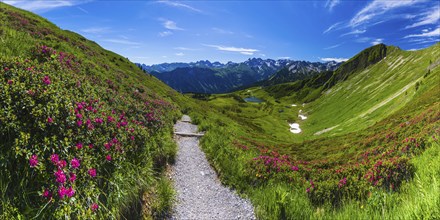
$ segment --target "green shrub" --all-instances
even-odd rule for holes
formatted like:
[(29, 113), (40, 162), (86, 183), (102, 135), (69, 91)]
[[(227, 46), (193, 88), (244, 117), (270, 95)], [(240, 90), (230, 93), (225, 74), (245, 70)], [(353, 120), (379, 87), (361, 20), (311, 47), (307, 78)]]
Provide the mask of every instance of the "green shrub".
[[(169, 128), (175, 116), (171, 112), (175, 108), (166, 101), (143, 95), (136, 91), (129, 93), (123, 91), (110, 80), (88, 77), (83, 63), (73, 55), (45, 46), (36, 46), (28, 59), (0, 57), (0, 126), (0, 154), (2, 161), (0, 165), (3, 195), (2, 199), (6, 206), (7, 213), (17, 212), (32, 216), (36, 215), (45, 218), (94, 218), (98, 216), (105, 218), (116, 217), (121, 214), (121, 210), (151, 182), (153, 174), (151, 170), (155, 167), (163, 166), (164, 162), (173, 158), (175, 146), (157, 137), (164, 133), (169, 134)], [(135, 175), (143, 173), (147, 176)]]

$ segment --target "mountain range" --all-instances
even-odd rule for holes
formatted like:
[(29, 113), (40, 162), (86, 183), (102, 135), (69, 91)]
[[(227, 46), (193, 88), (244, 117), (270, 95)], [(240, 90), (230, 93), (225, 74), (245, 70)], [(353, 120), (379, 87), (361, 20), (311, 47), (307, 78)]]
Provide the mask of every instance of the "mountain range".
[(240, 63), (229, 62), (225, 64), (218, 62), (211, 62), (207, 60), (187, 63), (169, 63), (157, 64), (149, 66), (144, 64), (137, 64), (139, 67), (148, 72), (167, 84), (174, 89), (183, 93), (223, 93), (232, 91), (236, 89), (252, 85), (258, 82), (262, 82), (268, 80), (268, 84), (294, 81), (300, 79), (311, 76), (324, 71), (331, 71), (337, 68), (341, 64), (333, 61), (325, 63), (301, 61), (296, 61), (285, 59), (274, 60), (270, 59), (252, 58)]

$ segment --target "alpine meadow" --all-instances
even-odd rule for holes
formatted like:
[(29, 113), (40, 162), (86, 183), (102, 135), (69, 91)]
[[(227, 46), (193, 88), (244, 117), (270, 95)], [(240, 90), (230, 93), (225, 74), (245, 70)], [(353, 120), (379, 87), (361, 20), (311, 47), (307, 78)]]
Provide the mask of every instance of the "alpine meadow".
[(386, 1), (378, 0), (351, 2), (332, 0), (318, 2), (286, 1), (263, 2), (255, 1), (65, 1), (1, 1), (0, 7), (0, 219), (440, 219), (440, 3), (436, 1)]

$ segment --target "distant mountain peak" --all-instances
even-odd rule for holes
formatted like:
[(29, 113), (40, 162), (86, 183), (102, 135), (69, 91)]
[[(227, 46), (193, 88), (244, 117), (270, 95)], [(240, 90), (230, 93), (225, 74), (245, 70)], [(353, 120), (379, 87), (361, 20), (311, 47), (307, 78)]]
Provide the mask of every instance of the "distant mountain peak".
[(336, 69), (339, 65), (335, 62), (319, 63), (321, 62), (296, 61), (285, 59), (277, 59), (279, 60), (256, 58), (254, 57), (240, 63), (230, 61), (224, 64), (217, 61), (202, 60), (188, 63), (169, 63), (157, 64), (149, 66), (142, 64), (137, 64), (143, 69), (149, 72), (169, 85), (176, 90), (184, 92), (207, 93), (221, 93), (228, 92), (236, 88), (249, 86), (260, 81), (270, 79), (274, 82), (294, 81), (324, 71)]

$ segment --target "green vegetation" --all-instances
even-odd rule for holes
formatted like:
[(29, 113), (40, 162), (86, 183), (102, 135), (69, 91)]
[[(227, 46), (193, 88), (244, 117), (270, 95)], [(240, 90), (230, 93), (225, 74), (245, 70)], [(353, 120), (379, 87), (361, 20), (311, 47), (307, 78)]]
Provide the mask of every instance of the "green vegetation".
[[(439, 120), (440, 108), (439, 68), (428, 61), (439, 57), (440, 43), (422, 51), (408, 52), (389, 46), (386, 58), (368, 66), (361, 66), (342, 81), (338, 82), (329, 90), (319, 90), (314, 101), (302, 107), (298, 93), (274, 96), (268, 91), (287, 93), (304, 81), (300, 81), (267, 87), (257, 87), (222, 95), (210, 95), (198, 104), (208, 112), (202, 113), (193, 106), (193, 116), (206, 132), (201, 145), (224, 182), (251, 198), (260, 219), (315, 218), (319, 219), (376, 218), (438, 218), (440, 196), (433, 192), (438, 189), (438, 179), (440, 175), (435, 167), (439, 165), (434, 158), (438, 156), (440, 128)], [(300, 123), (303, 132), (299, 134), (290, 133), (287, 125), (292, 122)], [(253, 96), (263, 99), (264, 103), (242, 103), (242, 98)], [(297, 117), (299, 109), (309, 118), (303, 121)], [(416, 203), (420, 193), (430, 191), (423, 198), (423, 202)], [(325, 79), (322, 74), (308, 80)], [(319, 85), (324, 85), (327, 81), (319, 80)], [(334, 126), (326, 132), (315, 133)], [(306, 88), (300, 85), (299, 93)], [(309, 83), (308, 89), (315, 84)], [(403, 201), (411, 201), (408, 205)]]
[(0, 3), (0, 55), (0, 107), (0, 191), (0, 219), (27, 218), (49, 219), (70, 218), (78, 219), (111, 218), (132, 218), (143, 215), (141, 200), (145, 191), (158, 191), (155, 201), (146, 198), (145, 203), (153, 205), (149, 216), (162, 216), (172, 205), (170, 186), (161, 177), (167, 164), (173, 162), (176, 150), (172, 137), (172, 126), (180, 114), (175, 103), (187, 99), (154, 78), (147, 76), (127, 59), (104, 49), (75, 33), (61, 30), (46, 20), (31, 13)]
[[(350, 75), (357, 71), (360, 71), (371, 65), (376, 63), (386, 57), (387, 53), (387, 47), (383, 44), (379, 44), (364, 50), (346, 62), (341, 65), (334, 73), (332, 77), (328, 80), (324, 86), (324, 88), (328, 89), (335, 85), (336, 83), (347, 80)], [(394, 49), (396, 48), (391, 48)]]

